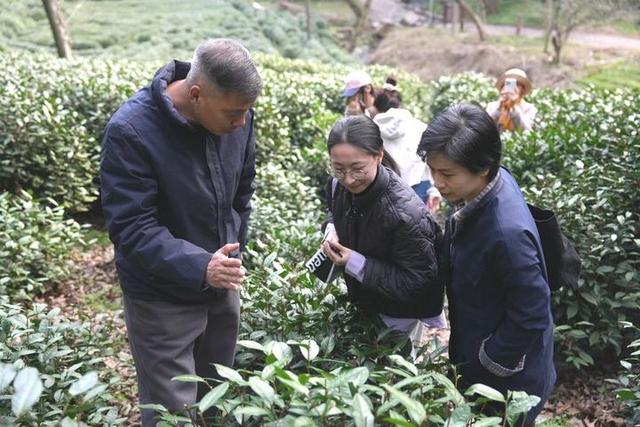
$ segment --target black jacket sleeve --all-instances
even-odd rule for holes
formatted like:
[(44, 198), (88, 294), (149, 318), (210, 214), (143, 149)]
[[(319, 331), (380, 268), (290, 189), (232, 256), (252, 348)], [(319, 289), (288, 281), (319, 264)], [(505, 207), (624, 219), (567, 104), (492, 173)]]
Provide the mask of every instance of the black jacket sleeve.
[(204, 281), (207, 266), (213, 254), (185, 240), (175, 238), (167, 228), (158, 222), (158, 183), (150, 160), (141, 145), (137, 134), (128, 124), (110, 124), (104, 135), (100, 169), (102, 205), (110, 237), (120, 253), (145, 271), (169, 281), (200, 289)]
[(425, 298), (432, 292), (440, 292), (436, 254), (435, 248), (437, 233), (437, 229), (425, 210), (424, 214), (418, 219), (403, 215), (396, 229), (392, 231), (391, 246), (391, 258), (387, 260), (381, 260), (367, 255), (364, 274), (363, 286), (388, 298), (399, 301), (415, 302), (416, 298)]

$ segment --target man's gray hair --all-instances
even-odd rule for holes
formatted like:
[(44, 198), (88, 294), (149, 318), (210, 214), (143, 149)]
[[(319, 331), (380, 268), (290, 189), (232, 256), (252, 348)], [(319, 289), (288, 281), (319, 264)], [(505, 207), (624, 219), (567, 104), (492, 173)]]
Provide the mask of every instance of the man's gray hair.
[(186, 79), (189, 84), (201, 83), (202, 77), (215, 88), (225, 93), (233, 92), (251, 101), (255, 100), (262, 91), (263, 83), (249, 52), (242, 44), (230, 39), (219, 38), (206, 40), (196, 48), (192, 59), (191, 68)]

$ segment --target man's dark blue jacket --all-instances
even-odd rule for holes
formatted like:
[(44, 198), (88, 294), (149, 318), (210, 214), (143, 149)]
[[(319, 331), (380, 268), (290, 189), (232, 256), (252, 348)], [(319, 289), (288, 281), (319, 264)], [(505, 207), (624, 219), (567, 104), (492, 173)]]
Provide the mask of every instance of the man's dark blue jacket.
[(111, 118), (104, 133), (100, 170), (102, 205), (110, 237), (114, 244), (117, 270), (124, 293), (135, 298), (185, 303), (204, 303), (215, 298), (220, 292), (205, 285), (206, 268), (214, 252), (227, 243), (245, 243), (255, 171), (255, 147), (253, 133), (253, 111), (248, 112), (245, 126), (229, 134), (217, 136), (188, 121), (176, 111), (166, 92), (167, 84), (186, 77), (191, 64), (173, 61), (158, 71), (151, 84), (133, 95)]
[(447, 290), (451, 331), (449, 347), (450, 359), (459, 366), (463, 384), (483, 383), (504, 392), (511, 390), (525, 391), (542, 399), (541, 404), (531, 412), (528, 422), (533, 420), (552, 390), (556, 377), (553, 359), (553, 322), (550, 304), (550, 293), (541, 245), (536, 226), (517, 183), (507, 170), (501, 168), (494, 185), (474, 206), (458, 219), (448, 221), (445, 236), (445, 262), (448, 266)]

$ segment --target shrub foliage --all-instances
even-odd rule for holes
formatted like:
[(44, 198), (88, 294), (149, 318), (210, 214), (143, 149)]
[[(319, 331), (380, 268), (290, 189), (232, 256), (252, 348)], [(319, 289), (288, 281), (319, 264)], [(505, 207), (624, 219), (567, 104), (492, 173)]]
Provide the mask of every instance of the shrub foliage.
[[(117, 377), (99, 379), (98, 371), (105, 371), (104, 357), (109, 355), (109, 349), (103, 348), (107, 332), (97, 323), (93, 325), (72, 322), (61, 315), (60, 308), (49, 309), (45, 304), (34, 304), (29, 310), (12, 304), (3, 295), (0, 299), (0, 392), (4, 395), (0, 402), (0, 425), (38, 425), (43, 426), (74, 425), (97, 425), (110, 426), (121, 425), (124, 420), (119, 418), (114, 398), (108, 391), (108, 385), (119, 382)], [(11, 399), (5, 398), (8, 392)]]
[(0, 295), (9, 295), (15, 300), (31, 299), (35, 295), (41, 294), (66, 277), (70, 273), (69, 254), (73, 248), (81, 245), (81, 226), (72, 219), (64, 219), (62, 207), (42, 205), (24, 193), (18, 196), (4, 192), (0, 197), (0, 260)]
[[(258, 162), (257, 192), (247, 259), (249, 272), (242, 327), (243, 348), (238, 355), (238, 372), (227, 372), (227, 382), (212, 385), (212, 394), (198, 404), (200, 410), (216, 406), (228, 421), (258, 425), (281, 422), (285, 425), (369, 425), (376, 423), (411, 425), (427, 421), (437, 425), (448, 419), (463, 422), (473, 416), (476, 406), (434, 373), (446, 373), (447, 364), (427, 355), (421, 363), (409, 363), (406, 348), (399, 346), (369, 319), (359, 318), (345, 299), (342, 285), (321, 286), (303, 270), (303, 261), (319, 246), (318, 226), (322, 219), (321, 194), (325, 178), (326, 152), (324, 142), (328, 129), (342, 112), (341, 80), (348, 70), (344, 67), (257, 55), (265, 83), (265, 93), (256, 103)], [(530, 97), (540, 110), (534, 132), (504, 135), (504, 164), (515, 174), (530, 202), (555, 210), (567, 235), (576, 243), (583, 259), (583, 275), (577, 289), (563, 289), (553, 296), (558, 351), (564, 361), (579, 367), (593, 363), (593, 357), (611, 349), (619, 352), (628, 339), (619, 328), (620, 322), (633, 322), (637, 318), (640, 251), (640, 168), (640, 116), (635, 108), (638, 91), (605, 91), (588, 88), (579, 91), (539, 90)], [(108, 118), (135, 89), (147, 83), (157, 65), (104, 60), (62, 61), (44, 56), (0, 54), (0, 62), (7, 71), (0, 78), (0, 101), (9, 107), (0, 111), (0, 210), (3, 247), (9, 262), (0, 263), (0, 285), (5, 293), (25, 296), (20, 290), (42, 290), (45, 283), (54, 283), (65, 275), (64, 262), (71, 246), (78, 241), (78, 224), (64, 221), (62, 207), (71, 213), (88, 209), (96, 199), (100, 132)], [(427, 84), (387, 68), (372, 66), (369, 70), (379, 83), (389, 74), (396, 74), (409, 109), (425, 120), (452, 103), (470, 101), (485, 104), (496, 96), (491, 80), (479, 75), (462, 75)], [(468, 392), (490, 400), (506, 400), (490, 390), (477, 388)], [(526, 406), (527, 396), (510, 395), (507, 404)], [(36, 195), (38, 203), (13, 194), (24, 190)], [(483, 425), (503, 422), (499, 420), (482, 420)]]

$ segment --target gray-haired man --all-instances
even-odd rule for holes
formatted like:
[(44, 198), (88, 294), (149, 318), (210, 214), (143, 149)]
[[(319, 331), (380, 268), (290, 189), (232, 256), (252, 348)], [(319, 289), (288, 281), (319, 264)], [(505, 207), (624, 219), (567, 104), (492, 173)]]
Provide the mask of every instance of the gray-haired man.
[[(197, 388), (196, 384), (171, 380), (175, 375), (186, 374), (215, 377), (212, 362), (232, 366), (239, 323), (239, 290), (245, 278), (240, 253), (244, 247), (255, 173), (255, 166), (252, 105), (262, 89), (262, 81), (247, 50), (236, 42), (224, 38), (204, 41), (196, 50), (191, 64), (174, 60), (157, 72), (152, 82), (129, 99), (112, 117), (105, 130), (100, 170), (103, 208), (109, 233), (115, 247), (116, 266), (124, 296), (125, 317), (130, 344), (136, 366), (141, 403), (158, 403), (175, 412), (194, 402), (205, 390)], [(142, 425), (154, 425), (154, 411), (142, 409)]]

